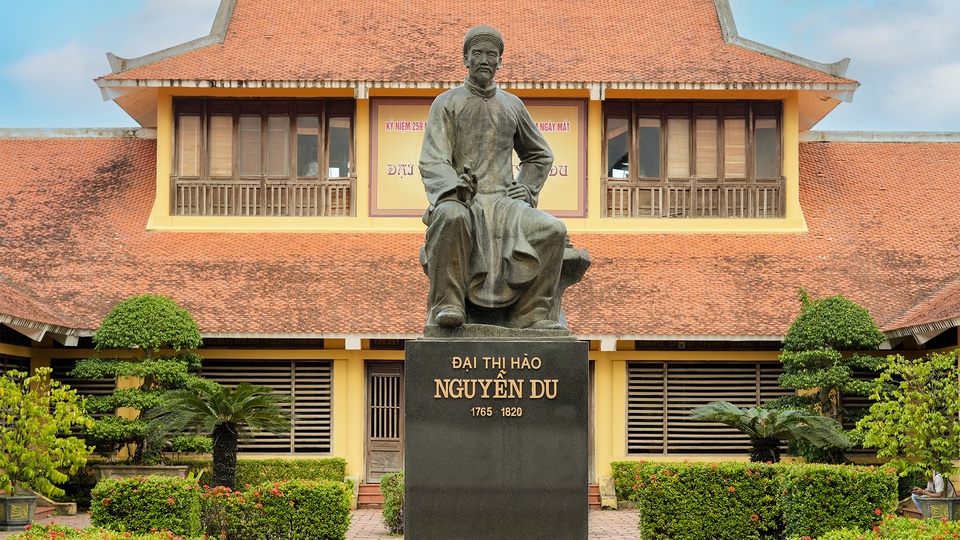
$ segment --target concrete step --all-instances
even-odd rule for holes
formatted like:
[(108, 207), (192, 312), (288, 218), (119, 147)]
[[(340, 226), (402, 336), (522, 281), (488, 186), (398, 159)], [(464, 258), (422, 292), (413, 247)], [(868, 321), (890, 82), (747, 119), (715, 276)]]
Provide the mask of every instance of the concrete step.
[(34, 520), (40, 520), (52, 517), (56, 514), (56, 509), (51, 506), (37, 506), (35, 509)]
[(384, 499), (382, 494), (380, 491), (380, 484), (359, 484), (357, 507), (360, 508), (373, 508), (377, 509), (382, 508)]
[(601, 503), (601, 499), (600, 488), (598, 484), (588, 484), (588, 503), (589, 509), (594, 510), (598, 510), (602, 507)]

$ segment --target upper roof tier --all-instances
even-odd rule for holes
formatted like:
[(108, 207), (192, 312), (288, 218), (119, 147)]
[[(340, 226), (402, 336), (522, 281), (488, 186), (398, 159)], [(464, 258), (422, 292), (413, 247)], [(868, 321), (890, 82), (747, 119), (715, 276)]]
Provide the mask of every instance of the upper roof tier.
[(96, 80), (107, 96), (127, 108), (126, 94), (156, 87), (341, 87), (357, 89), (357, 97), (364, 97), (369, 87), (447, 87), (461, 83), (465, 74), (461, 52), (463, 35), (472, 25), (491, 24), (503, 33), (506, 43), (503, 66), (497, 78), (506, 88), (589, 88), (598, 99), (608, 88), (667, 89), (792, 89), (822, 93), (825, 99), (848, 100), (859, 83), (843, 77), (847, 61), (821, 65), (738, 37), (727, 0), (541, 0), (535, 3), (494, 0), (480, 3), (455, 0), (415, 3), (400, 0), (327, 0), (323, 2), (224, 0), (209, 36), (129, 61), (110, 55), (113, 72)]

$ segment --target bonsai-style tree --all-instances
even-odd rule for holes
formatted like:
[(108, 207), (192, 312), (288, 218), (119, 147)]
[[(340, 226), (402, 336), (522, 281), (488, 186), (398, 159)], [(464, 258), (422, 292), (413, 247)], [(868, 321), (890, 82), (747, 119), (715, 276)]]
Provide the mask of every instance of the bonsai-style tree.
[[(798, 395), (778, 399), (766, 404), (768, 408), (806, 409), (840, 422), (855, 422), (858, 415), (863, 412), (844, 407), (843, 396), (868, 396), (873, 390), (873, 382), (854, 377), (855, 371), (878, 372), (882, 367), (886, 359), (859, 353), (868, 350), (876, 350), (885, 339), (866, 309), (839, 295), (819, 299), (812, 301), (804, 290), (800, 289), (801, 312), (786, 334), (780, 359), (785, 372), (779, 378), (780, 386), (798, 391)], [(843, 452), (839, 449), (810, 447), (801, 442), (793, 449), (809, 461), (843, 462)]]
[(150, 411), (148, 429), (167, 434), (197, 429), (212, 436), (213, 442), (213, 459), (212, 482), (214, 486), (234, 487), (235, 481), (238, 446), (240, 438), (263, 430), (279, 435), (286, 433), (290, 427), (291, 415), (281, 404), (291, 402), (291, 396), (273, 393), (271, 388), (243, 382), (234, 389), (224, 387), (214, 382), (205, 380), (193, 385), (192, 389), (171, 392), (165, 395), (162, 404)]
[[(79, 361), (70, 376), (85, 379), (116, 378), (124, 388), (119, 388), (110, 395), (88, 398), (88, 412), (106, 414), (84, 433), (90, 443), (95, 444), (99, 452), (113, 454), (126, 447), (129, 461), (139, 464), (159, 461), (162, 443), (148, 437), (142, 413), (159, 405), (165, 392), (185, 388), (198, 377), (190, 372), (198, 371), (202, 363), (199, 355), (185, 351), (198, 348), (202, 343), (198, 326), (190, 314), (167, 296), (145, 294), (122, 301), (105, 317), (93, 338), (97, 353), (96, 357)], [(103, 352), (109, 349), (127, 351), (133, 356), (117, 358), (103, 358)], [(172, 350), (171, 354), (160, 354), (162, 350)]]
[(82, 440), (70, 435), (72, 426), (89, 426), (93, 422), (85, 413), (82, 400), (74, 390), (50, 378), (51, 368), (37, 368), (33, 376), (14, 370), (0, 376), (0, 490), (12, 494), (30, 489), (48, 496), (60, 496), (65, 492), (55, 485), (64, 482), (86, 464), (86, 458), (93, 451)]
[(957, 351), (946, 353), (933, 353), (928, 358), (908, 359), (899, 355), (891, 356), (890, 361), (878, 379), (871, 398), (877, 402), (872, 404), (867, 415), (858, 422), (857, 429), (863, 433), (863, 446), (877, 449), (878, 458), (889, 458), (889, 464), (903, 475), (914, 473), (925, 474), (932, 470), (946, 475), (960, 472), (956, 462), (960, 457), (960, 389)]
[(835, 420), (803, 410), (769, 410), (762, 408), (739, 408), (726, 401), (715, 401), (691, 411), (690, 419), (697, 421), (712, 421), (719, 422), (734, 428), (750, 436), (751, 442), (750, 459), (754, 462), (780, 462), (779, 446), (783, 442), (793, 443), (804, 441), (816, 447), (850, 447), (850, 440), (840, 432), (840, 426)]

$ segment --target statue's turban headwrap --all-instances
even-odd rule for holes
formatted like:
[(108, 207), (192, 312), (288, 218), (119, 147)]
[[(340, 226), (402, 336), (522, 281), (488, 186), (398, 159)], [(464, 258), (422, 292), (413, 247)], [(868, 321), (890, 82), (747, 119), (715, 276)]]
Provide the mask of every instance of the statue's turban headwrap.
[(504, 49), (504, 41), (500, 32), (491, 26), (485, 25), (474, 27), (467, 31), (464, 38), (463, 49), (465, 56), (473, 45), (481, 41), (489, 41), (496, 45), (501, 55)]

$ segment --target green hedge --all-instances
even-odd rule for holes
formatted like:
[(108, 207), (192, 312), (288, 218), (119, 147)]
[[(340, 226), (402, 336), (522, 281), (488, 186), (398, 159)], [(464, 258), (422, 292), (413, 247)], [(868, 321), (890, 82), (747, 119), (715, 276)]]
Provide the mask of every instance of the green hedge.
[(100, 540), (201, 540), (201, 537), (192, 537), (178, 536), (168, 531), (144, 534), (113, 531), (91, 527), (81, 529), (57, 524), (31, 526), (27, 531), (10, 536), (8, 540), (49, 540), (53, 539)]
[(793, 535), (817, 537), (829, 531), (846, 527), (871, 530), (884, 516), (893, 512), (897, 504), (897, 476), (893, 471), (886, 469), (816, 464), (780, 466), (783, 492), (781, 502), (787, 535)]
[[(848, 528), (844, 528), (828, 532), (818, 538), (821, 540), (863, 540), (867, 539), (886, 540), (900, 540), (904, 539), (917, 540), (940, 540), (960, 538), (960, 522), (954, 521), (922, 520), (889, 516), (874, 528), (861, 530)], [(789, 540), (803, 540), (803, 536), (794, 536)]]
[(119, 531), (146, 533), (157, 530), (168, 530), (179, 536), (197, 536), (202, 533), (200, 519), (202, 508), (202, 491), (192, 482), (180, 478), (152, 476), (136, 478), (104, 479), (98, 482), (91, 493), (91, 522), (93, 526)]
[(708, 463), (657, 463), (628, 461), (612, 463), (612, 467), (618, 499), (636, 501), (640, 510), (640, 527), (644, 540), (669, 539), (673, 540), (710, 538), (731, 540), (777, 538), (782, 534), (816, 536), (840, 527), (871, 528), (895, 509), (897, 479), (894, 471), (869, 467), (818, 465), (763, 464), (742, 462)]
[(262, 483), (245, 490), (234, 491), (227, 488), (203, 489), (191, 479), (152, 476), (144, 478), (104, 479), (92, 491), (91, 522), (93, 526), (121, 532), (146, 533), (165, 530), (182, 537), (207, 535), (225, 540), (265, 540), (269, 538), (283, 538), (293, 540), (341, 540), (345, 538), (351, 517), (352, 488), (348, 483), (325, 480), (294, 480)]
[(237, 463), (236, 479), (235, 486), (255, 485), (267, 481), (296, 480), (300, 479), (313, 480), (328, 480), (338, 482), (342, 482), (346, 473), (346, 460), (342, 458), (322, 458), (318, 459), (239, 459)]
[(276, 538), (295, 540), (345, 540), (351, 517), (352, 488), (345, 482), (302, 480), (262, 483), (241, 491), (232, 491), (227, 488), (217, 488), (206, 493), (203, 523), (208, 535), (225, 540), (264, 540)]
[[(291, 459), (274, 458), (266, 459), (248, 459), (240, 458), (237, 462), (235, 485), (242, 488), (247, 485), (254, 485), (267, 481), (293, 480), (297, 479), (343, 481), (346, 471), (346, 460), (342, 458), (313, 458)], [(208, 483), (211, 477), (212, 465), (212, 459), (185, 459), (169, 462), (174, 465), (187, 465), (190, 471), (196, 473), (203, 473), (201, 484)]]
[(382, 513), (385, 524), (392, 534), (402, 535), (404, 531), (404, 518), (403, 514), (404, 496), (404, 471), (385, 474), (381, 477), (380, 490), (384, 498)]

